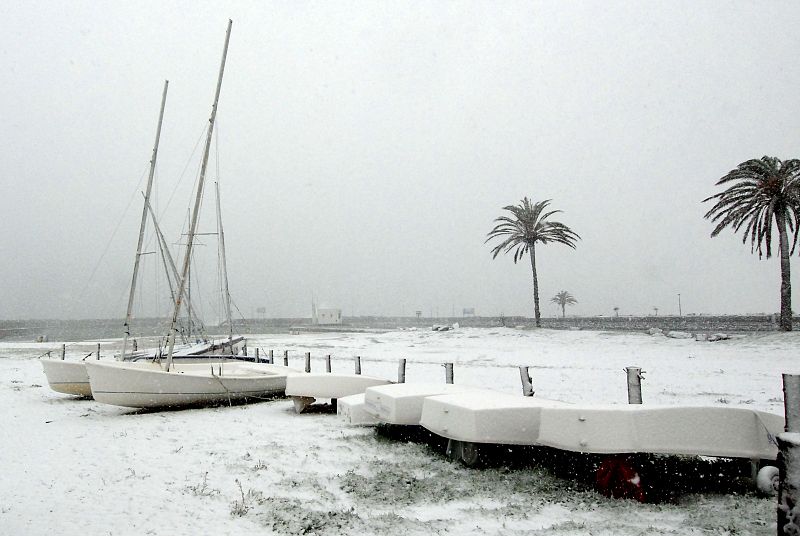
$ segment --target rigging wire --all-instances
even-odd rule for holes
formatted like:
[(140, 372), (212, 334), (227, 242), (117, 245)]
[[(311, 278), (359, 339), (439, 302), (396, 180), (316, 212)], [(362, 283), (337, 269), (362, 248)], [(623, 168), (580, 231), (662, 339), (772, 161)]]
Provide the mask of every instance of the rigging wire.
[(183, 181), (187, 170), (196, 153), (201, 140), (202, 140), (206, 133), (208, 127), (205, 124), (200, 134), (191, 153), (187, 159), (182, 171), (169, 197), (165, 206), (159, 216), (160, 221), (164, 217), (179, 187)]
[(149, 166), (149, 161), (141, 175), (139, 180), (131, 196), (125, 209), (118, 220), (104, 249), (91, 272), (88, 279), (75, 300), (80, 300), (84, 297), (85, 293), (92, 282), (97, 271), (109, 249), (111, 244), (114, 240), (119, 229), (129, 210), (137, 191), (138, 191), (144, 177), (147, 173)]

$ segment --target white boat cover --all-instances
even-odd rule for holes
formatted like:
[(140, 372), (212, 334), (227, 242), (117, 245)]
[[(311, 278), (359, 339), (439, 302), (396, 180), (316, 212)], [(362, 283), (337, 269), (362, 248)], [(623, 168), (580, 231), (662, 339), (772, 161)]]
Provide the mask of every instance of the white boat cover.
[(439, 436), (466, 442), (501, 444), (534, 445), (538, 443), (540, 416), (543, 407), (554, 407), (566, 405), (562, 402), (485, 390), (475, 390), (460, 393), (432, 396), (424, 398), (420, 421), (421, 425)]
[(339, 398), (337, 406), (337, 414), (347, 423), (353, 425), (373, 425), (378, 423), (374, 416), (365, 411), (364, 402), (365, 394), (362, 393)]
[(338, 399), (346, 396), (363, 393), (369, 387), (391, 383), (389, 381), (381, 378), (361, 375), (349, 374), (317, 373), (299, 373), (288, 376), (286, 384), (286, 396), (320, 399)]
[(477, 391), (479, 388), (460, 385), (436, 383), (402, 383), (370, 387), (364, 392), (365, 411), (373, 416), (377, 421), (389, 424), (402, 425), (419, 425), (422, 412), (424, 398), (437, 395)]
[(578, 406), (556, 401), (497, 393), (464, 392), (456, 394), (433, 396), (424, 399), (421, 420), (423, 426), (440, 436), (466, 442), (498, 444), (542, 445), (575, 452), (604, 454), (621, 453), (641, 453), (713, 456), (772, 460), (778, 455), (774, 437), (783, 430), (784, 418), (778, 415), (745, 408), (717, 406), (584, 405)]
[(775, 436), (783, 431), (784, 418), (778, 415), (740, 407), (710, 406), (654, 406), (638, 405), (596, 405), (568, 406), (542, 409), (539, 439), (540, 444), (570, 451), (597, 453), (631, 453), (635, 452), (686, 455), (699, 455), (759, 459), (775, 459), (777, 452)]

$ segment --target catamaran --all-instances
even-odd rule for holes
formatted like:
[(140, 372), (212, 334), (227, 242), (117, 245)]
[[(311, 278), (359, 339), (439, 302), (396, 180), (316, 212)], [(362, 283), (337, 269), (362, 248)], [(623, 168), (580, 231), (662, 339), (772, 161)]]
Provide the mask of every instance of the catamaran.
[[(187, 239), (168, 337), (165, 359), (142, 366), (135, 363), (91, 361), (86, 363), (92, 394), (97, 401), (109, 404), (137, 408), (178, 407), (231, 402), (246, 399), (260, 399), (280, 394), (285, 391), (287, 375), (298, 371), (286, 367), (268, 364), (237, 362), (215, 363), (175, 363), (183, 353), (175, 351), (177, 325), (186, 292), (193, 246), (195, 239), (205, 180), (231, 31), (232, 21), (229, 20), (209, 124)], [(223, 259), (222, 267), (225, 303), (229, 329), (228, 345), (232, 347), (234, 343), (230, 313), (230, 296), (227, 286), (226, 266)], [(217, 184), (217, 217), (220, 251), (224, 260), (224, 239), (219, 210), (219, 192)]]

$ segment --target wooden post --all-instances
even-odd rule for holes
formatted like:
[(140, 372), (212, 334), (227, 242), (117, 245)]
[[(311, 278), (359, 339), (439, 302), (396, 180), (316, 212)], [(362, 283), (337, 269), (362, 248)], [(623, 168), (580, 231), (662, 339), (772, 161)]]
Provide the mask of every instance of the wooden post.
[(447, 384), (453, 384), (454, 382), (454, 371), (453, 367), (454, 367), (453, 363), (446, 363), (444, 364), (445, 370), (445, 379)]
[(306, 351), (305, 356), (305, 372), (310, 374), (311, 370), (311, 353)]
[(800, 433), (794, 432), (785, 432), (777, 435), (777, 441), (779, 452), (777, 461), (779, 468), (779, 479), (777, 517), (777, 534), (781, 536), (785, 535), (795, 536), (800, 533), (800, 479), (797, 471), (800, 466)]
[(274, 352), (271, 348), (269, 351), (268, 358), (268, 363), (273, 364), (274, 364)]
[(785, 423), (785, 432), (800, 432), (800, 375), (796, 374), (782, 374), (784, 397)]
[(403, 358), (399, 360), (398, 373), (398, 383), (405, 383), (406, 377), (406, 360), (407, 359)]
[(355, 374), (360, 376), (361, 372), (361, 357), (356, 355), (354, 359), (355, 363)]
[(284, 350), (284, 354), (283, 358), (284, 362), (284, 366), (287, 366), (287, 368), (289, 363), (288, 358), (288, 350)]
[(96, 359), (99, 360), (100, 358), (100, 343), (97, 343)]
[(244, 343), (243, 344), (243, 348), (242, 348), (244, 357), (245, 356), (248, 356), (248, 351), (246, 342)]
[(255, 350), (255, 361), (256, 363), (260, 363), (260, 352), (258, 347), (256, 347)]
[(331, 373), (331, 355), (329, 354), (325, 356), (326, 366), (326, 371), (327, 373)]
[(532, 384), (532, 380), (530, 375), (528, 366), (520, 366), (519, 368), (522, 385), (523, 395), (527, 397), (532, 397), (534, 394), (534, 390)]
[(642, 396), (641, 381), (643, 378), (643, 372), (641, 368), (637, 367), (626, 367), (627, 380), (628, 402), (630, 404), (642, 404)]
[(66, 345), (64, 344), (62, 344), (61, 355), (61, 360), (65, 360), (65, 351)]

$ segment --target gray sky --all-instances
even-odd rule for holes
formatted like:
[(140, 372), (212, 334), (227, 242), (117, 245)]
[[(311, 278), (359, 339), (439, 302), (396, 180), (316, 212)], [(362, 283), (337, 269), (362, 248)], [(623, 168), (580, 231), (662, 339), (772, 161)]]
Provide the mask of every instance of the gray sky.
[[(163, 80), (171, 80), (154, 197), (167, 235), (177, 242), (199, 165), (199, 149), (192, 154), (209, 114), (227, 19), (234, 23), (219, 111), (219, 165), (232, 297), (246, 316), (265, 306), (268, 316), (309, 316), (312, 291), (321, 303), (342, 308), (345, 314), (448, 314), (471, 306), (481, 315), (533, 315), (530, 267), (503, 256), (493, 262), (484, 239), (504, 205), (551, 198), (561, 220), (583, 237), (576, 251), (554, 244), (537, 251), (543, 314), (557, 313), (549, 298), (564, 288), (579, 300), (572, 314), (627, 314), (676, 313), (679, 292), (684, 313), (770, 313), (779, 309), (779, 260), (760, 260), (730, 231), (712, 240), (701, 200), (716, 192), (714, 182), (743, 160), (763, 156), (800, 157), (800, 62), (800, 4), (793, 2), (239, 2), (17, 2), (0, 3), (0, 99), (3, 104), (3, 231), (0, 235), (0, 318), (123, 317), (141, 209), (141, 193), (153, 141)], [(144, 283), (138, 315), (154, 311), (155, 283)], [(214, 214), (211, 182), (203, 212), (208, 232)], [(153, 255), (144, 264), (145, 279), (157, 272)], [(203, 255), (214, 251), (214, 240), (204, 239)], [(800, 278), (794, 275), (796, 310)]]

